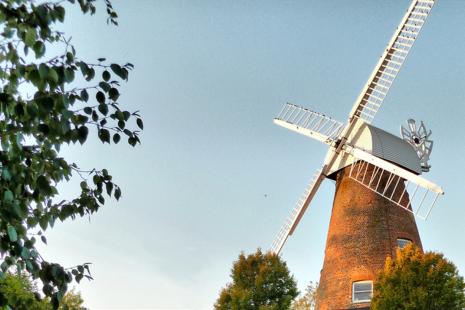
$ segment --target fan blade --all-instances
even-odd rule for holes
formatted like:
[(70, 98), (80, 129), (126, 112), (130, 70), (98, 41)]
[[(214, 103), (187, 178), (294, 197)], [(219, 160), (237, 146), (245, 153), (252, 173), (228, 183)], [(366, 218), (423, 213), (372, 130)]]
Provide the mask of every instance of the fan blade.
[(426, 126), (425, 126), (423, 121), (421, 121), (420, 124), (418, 131), (419, 136), (421, 137), (428, 138), (432, 133), (431, 129), (429, 132), (428, 132), (426, 128)]
[(314, 196), (320, 185), (326, 176), (319, 169), (313, 176), (311, 181), (307, 187), (301, 198), (291, 212), (287, 220), (283, 225), (280, 230), (272, 244), (271, 249), (273, 253), (279, 254), (289, 235), (293, 235), (292, 234), (300, 221)]
[(361, 118), (367, 123), (371, 123), (376, 113), (380, 107), (408, 54), (428, 16), (436, 0), (413, 0), (410, 6), (371, 75), (358, 98), (349, 116), (349, 120), (354, 117)]
[(415, 120), (411, 119), (410, 118), (407, 122), (411, 132), (413, 133), (417, 133), (416, 124)]
[(289, 129), (327, 144), (331, 144), (339, 135), (342, 129), (343, 124), (331, 118), (324, 115), (296, 105), (288, 103), (286, 103), (279, 114), (274, 120), (274, 123), (285, 128)]
[(401, 126), (401, 134), (404, 139), (406, 138), (411, 139), (412, 137), (412, 135), (410, 131), (405, 128), (406, 127)]
[[(344, 150), (355, 158), (356, 163), (351, 166), (350, 177), (371, 190), (379, 194), (399, 206), (423, 219), (427, 219), (439, 196), (445, 194), (441, 187), (405, 169), (360, 149), (352, 147), (347, 145)], [(412, 197), (407, 193), (409, 189), (413, 190)]]

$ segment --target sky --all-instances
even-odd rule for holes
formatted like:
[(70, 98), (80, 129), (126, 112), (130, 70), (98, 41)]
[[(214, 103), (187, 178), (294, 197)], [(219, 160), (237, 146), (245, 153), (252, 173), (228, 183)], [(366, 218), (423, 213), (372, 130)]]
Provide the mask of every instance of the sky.
[[(113, 4), (119, 15), (119, 27), (106, 25), (102, 5), (96, 17), (82, 16), (77, 9), (68, 9), (64, 31), (71, 36), (79, 57), (92, 61), (101, 56), (115, 62), (132, 62), (136, 67), (121, 90), (120, 103), (129, 110), (140, 110), (145, 124), (141, 145), (133, 148), (128, 145), (101, 145), (97, 139), (91, 140), (83, 147), (73, 145), (62, 150), (62, 156), (84, 168), (107, 168), (124, 192), (120, 202), (110, 201), (95, 216), (57, 224), (48, 234), (48, 246), (40, 248), (47, 259), (71, 266), (90, 261), (93, 281), (83, 280), (76, 289), (81, 292), (87, 306), (94, 309), (212, 309), (221, 288), (228, 282), (232, 263), (241, 251), (252, 253), (259, 247), (266, 250), (315, 171), (320, 167), (327, 149), (325, 145), (274, 125), (272, 121), (286, 101), (298, 104), (345, 122), (353, 104), (409, 4), (407, 0), (384, 1), (358, 0), (245, 1), (117, 0)], [(434, 147), (431, 158), (432, 169), (425, 177), (443, 187), (446, 192), (427, 221), (417, 220), (424, 248), (444, 253), (465, 276), (464, 226), (465, 167), (463, 163), (465, 123), (465, 0), (440, 0), (436, 5), (373, 124), (395, 134), (407, 119), (423, 120), (433, 132)], [(282, 255), (302, 291), (311, 280), (318, 282), (334, 191), (334, 182), (326, 180), (294, 234), (285, 245)], [(70, 198), (78, 193), (77, 179), (61, 186), (61, 196)]]

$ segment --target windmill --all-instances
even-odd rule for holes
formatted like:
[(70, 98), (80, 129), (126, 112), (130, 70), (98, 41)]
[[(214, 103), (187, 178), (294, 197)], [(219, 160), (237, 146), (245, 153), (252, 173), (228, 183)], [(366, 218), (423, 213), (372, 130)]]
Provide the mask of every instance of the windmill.
[[(424, 219), (428, 217), (439, 196), (444, 194), (443, 189), (420, 175), (430, 169), (428, 162), (433, 143), (430, 139), (431, 131), (427, 131), (423, 123), (417, 126), (414, 120), (407, 120), (407, 126), (401, 128), (402, 139), (371, 124), (427, 18), (436, 0), (413, 0), (350, 112), (346, 125), (320, 113), (287, 102), (273, 123), (322, 142), (329, 147), (323, 166), (314, 175), (300, 200), (279, 232), (272, 245), (272, 251), (279, 254), (288, 237), (292, 235), (322, 182), (327, 178), (336, 180), (336, 190), (325, 252), (325, 259), (320, 281), (320, 298), (320, 309), (343, 309), (351, 307), (359, 308), (369, 301), (372, 288), (372, 282), (376, 269), (382, 268), (385, 257), (391, 254), (402, 241), (413, 242), (422, 247), (415, 222), (414, 215)], [(359, 245), (362, 241), (369, 246), (367, 251)], [(349, 255), (343, 256), (346, 249)]]

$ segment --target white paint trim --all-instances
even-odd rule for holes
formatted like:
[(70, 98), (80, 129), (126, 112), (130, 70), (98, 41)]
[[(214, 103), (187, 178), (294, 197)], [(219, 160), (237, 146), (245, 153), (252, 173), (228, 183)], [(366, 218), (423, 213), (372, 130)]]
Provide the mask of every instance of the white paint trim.
[[(352, 303), (364, 303), (371, 302), (371, 300), (373, 293), (373, 281), (369, 280), (364, 280), (366, 281), (357, 281), (352, 283)], [(363, 293), (370, 292), (371, 296), (371, 298), (367, 300), (355, 300), (355, 285), (358, 284), (363, 284), (365, 283), (370, 283), (371, 285), (371, 290), (369, 291), (365, 290), (363, 291), (359, 291), (356, 293)]]

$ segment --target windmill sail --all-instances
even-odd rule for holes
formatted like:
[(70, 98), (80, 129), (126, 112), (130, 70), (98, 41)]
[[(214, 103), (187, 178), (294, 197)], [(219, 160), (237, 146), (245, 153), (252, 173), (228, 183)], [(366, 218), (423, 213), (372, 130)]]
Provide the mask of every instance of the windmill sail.
[(354, 117), (361, 118), (367, 123), (371, 123), (374, 117), (384, 100), (393, 82), (397, 75), (427, 18), (436, 0), (415, 0), (410, 6), (388, 45), (364, 88), (358, 98), (350, 114), (350, 118)]
[(294, 208), (291, 212), (288, 218), (281, 228), (272, 244), (271, 249), (272, 252), (278, 254), (281, 250), (289, 235), (291, 235), (300, 221), (302, 217), (309, 205), (325, 176), (323, 174), (321, 170), (317, 170), (313, 176), (309, 184), (301, 197)]
[[(351, 166), (350, 177), (368, 188), (407, 210), (425, 218), (428, 216), (437, 199), (443, 192), (440, 187), (413, 173), (408, 170), (373, 155), (351, 144), (354, 140), (354, 135), (363, 134), (359, 130), (363, 124), (371, 122), (380, 107), (426, 20), (436, 0), (413, 0), (410, 6), (350, 112), (348, 124), (344, 127), (341, 123), (321, 114), (290, 103), (286, 103), (278, 116), (273, 123), (328, 144), (330, 148), (322, 169), (316, 173), (302, 197), (279, 232), (272, 245), (272, 251), (278, 254), (289, 236), (293, 233), (324, 178), (328, 175), (345, 167), (340, 165), (346, 163), (349, 156)], [(432, 203), (428, 205), (424, 203), (428, 197), (432, 197)], [(425, 215), (421, 211), (423, 205), (427, 205)], [(420, 197), (419, 203), (413, 202), (416, 197)], [(420, 191), (425, 191), (422, 195), (416, 194)]]
[(327, 116), (299, 106), (291, 103), (286, 103), (279, 114), (274, 120), (274, 123), (278, 125), (315, 139), (327, 144), (331, 144), (339, 135), (343, 127), (343, 124)]
[(355, 157), (356, 164), (351, 165), (350, 173), (349, 177), (397, 205), (425, 220), (427, 219), (439, 196), (444, 194), (442, 188), (431, 182), (409, 171), (359, 149), (347, 147), (348, 152)]

